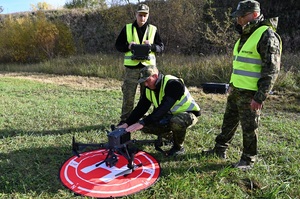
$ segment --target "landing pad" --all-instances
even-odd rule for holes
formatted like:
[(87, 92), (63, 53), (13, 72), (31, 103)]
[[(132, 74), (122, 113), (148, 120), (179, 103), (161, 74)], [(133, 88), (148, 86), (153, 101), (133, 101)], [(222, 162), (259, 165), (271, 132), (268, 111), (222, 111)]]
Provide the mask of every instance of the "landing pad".
[(124, 175), (128, 171), (130, 171), (127, 166), (128, 162), (126, 158), (120, 155), (116, 154), (118, 158), (118, 161), (116, 165), (112, 167), (108, 167), (105, 163), (99, 165), (106, 157), (108, 152), (106, 148), (82, 153), (81, 152), (80, 157), (74, 156), (67, 160), (62, 166), (60, 170), (60, 179), (64, 186), (79, 195), (98, 198), (121, 197), (130, 195), (141, 191), (148, 188), (158, 180), (161, 171), (160, 166), (156, 159), (152, 156), (144, 151), (140, 151), (135, 155), (134, 162), (135, 167), (134, 171)]

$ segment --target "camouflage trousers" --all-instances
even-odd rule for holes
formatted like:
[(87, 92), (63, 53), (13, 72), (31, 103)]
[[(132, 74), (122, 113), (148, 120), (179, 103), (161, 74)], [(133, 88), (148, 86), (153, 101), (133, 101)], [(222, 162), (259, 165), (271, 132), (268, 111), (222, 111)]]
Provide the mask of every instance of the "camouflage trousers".
[(197, 123), (198, 119), (193, 113), (183, 112), (175, 115), (168, 115), (164, 118), (158, 123), (154, 124), (146, 125), (141, 131), (148, 134), (152, 134), (160, 136), (169, 139), (173, 141), (173, 146), (176, 147), (182, 147), (185, 139), (187, 127), (188, 129)]
[(234, 88), (229, 95), (227, 101), (226, 109), (224, 115), (221, 133), (216, 137), (216, 144), (215, 148), (221, 151), (225, 151), (228, 147), (232, 140), (236, 132), (238, 126), (241, 124), (243, 135), (243, 150), (241, 159), (248, 161), (254, 162), (257, 154), (257, 138), (258, 128), (260, 117), (260, 110), (256, 111), (251, 110), (250, 105), (252, 99), (255, 93), (254, 91), (250, 91), (237, 89)]
[[(137, 82), (139, 78), (140, 74), (140, 68), (127, 68), (126, 66), (125, 71), (125, 75), (122, 87), (123, 98), (122, 107), (121, 117), (121, 121), (125, 121), (132, 111), (134, 107), (135, 97), (137, 89), (138, 84)], [(144, 84), (140, 84), (140, 93), (142, 96), (143, 87), (144, 89)]]

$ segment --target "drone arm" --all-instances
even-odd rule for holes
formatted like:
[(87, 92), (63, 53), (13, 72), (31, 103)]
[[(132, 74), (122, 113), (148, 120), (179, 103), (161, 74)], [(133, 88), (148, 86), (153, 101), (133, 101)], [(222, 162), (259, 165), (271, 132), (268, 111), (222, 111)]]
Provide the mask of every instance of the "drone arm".
[(88, 143), (90, 144), (82, 143), (74, 143), (79, 147), (85, 148), (88, 147), (96, 147), (101, 148), (105, 146), (105, 143), (95, 144), (97, 143)]
[(101, 148), (105, 147), (106, 144), (104, 143), (97, 144), (95, 143), (91, 143), (87, 144), (78, 142), (75, 141), (75, 137), (73, 135), (72, 144), (72, 150), (73, 154), (79, 157), (80, 157), (79, 151), (82, 151), (84, 148), (89, 147), (96, 147)]

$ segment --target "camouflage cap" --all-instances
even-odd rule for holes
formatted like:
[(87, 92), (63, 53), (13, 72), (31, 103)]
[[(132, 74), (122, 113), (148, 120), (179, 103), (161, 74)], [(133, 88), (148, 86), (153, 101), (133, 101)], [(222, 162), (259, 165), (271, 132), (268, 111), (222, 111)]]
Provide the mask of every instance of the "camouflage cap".
[(138, 13), (147, 13), (148, 15), (149, 11), (149, 7), (145, 4), (139, 4), (137, 10)]
[(237, 7), (236, 12), (235, 10), (232, 14), (231, 12), (231, 17), (238, 17), (246, 15), (247, 13), (251, 13), (255, 11), (260, 11), (260, 3), (254, 0), (243, 0), (245, 1), (240, 1)]
[(154, 74), (158, 74), (158, 68), (157, 70), (156, 66), (152, 65), (148, 65), (150, 66), (147, 66), (141, 69), (140, 72), (140, 80), (139, 78), (138, 83), (142, 83), (146, 81), (148, 78)]

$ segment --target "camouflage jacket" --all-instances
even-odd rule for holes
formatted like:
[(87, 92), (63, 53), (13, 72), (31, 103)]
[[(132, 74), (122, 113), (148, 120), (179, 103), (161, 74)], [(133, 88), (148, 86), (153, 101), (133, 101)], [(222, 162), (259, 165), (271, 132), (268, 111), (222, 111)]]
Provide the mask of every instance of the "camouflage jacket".
[(254, 100), (259, 103), (262, 103), (267, 97), (269, 93), (273, 87), (276, 80), (278, 76), (280, 70), (281, 54), (281, 39), (279, 35), (275, 32), (277, 28), (278, 18), (264, 19), (263, 14), (257, 19), (247, 24), (241, 32), (240, 43), (238, 50), (240, 50), (242, 46), (254, 31), (261, 26), (266, 25), (270, 27), (263, 34), (257, 46), (257, 50), (261, 56), (262, 62), (262, 66), (261, 77), (258, 81), (258, 90), (254, 96)]

